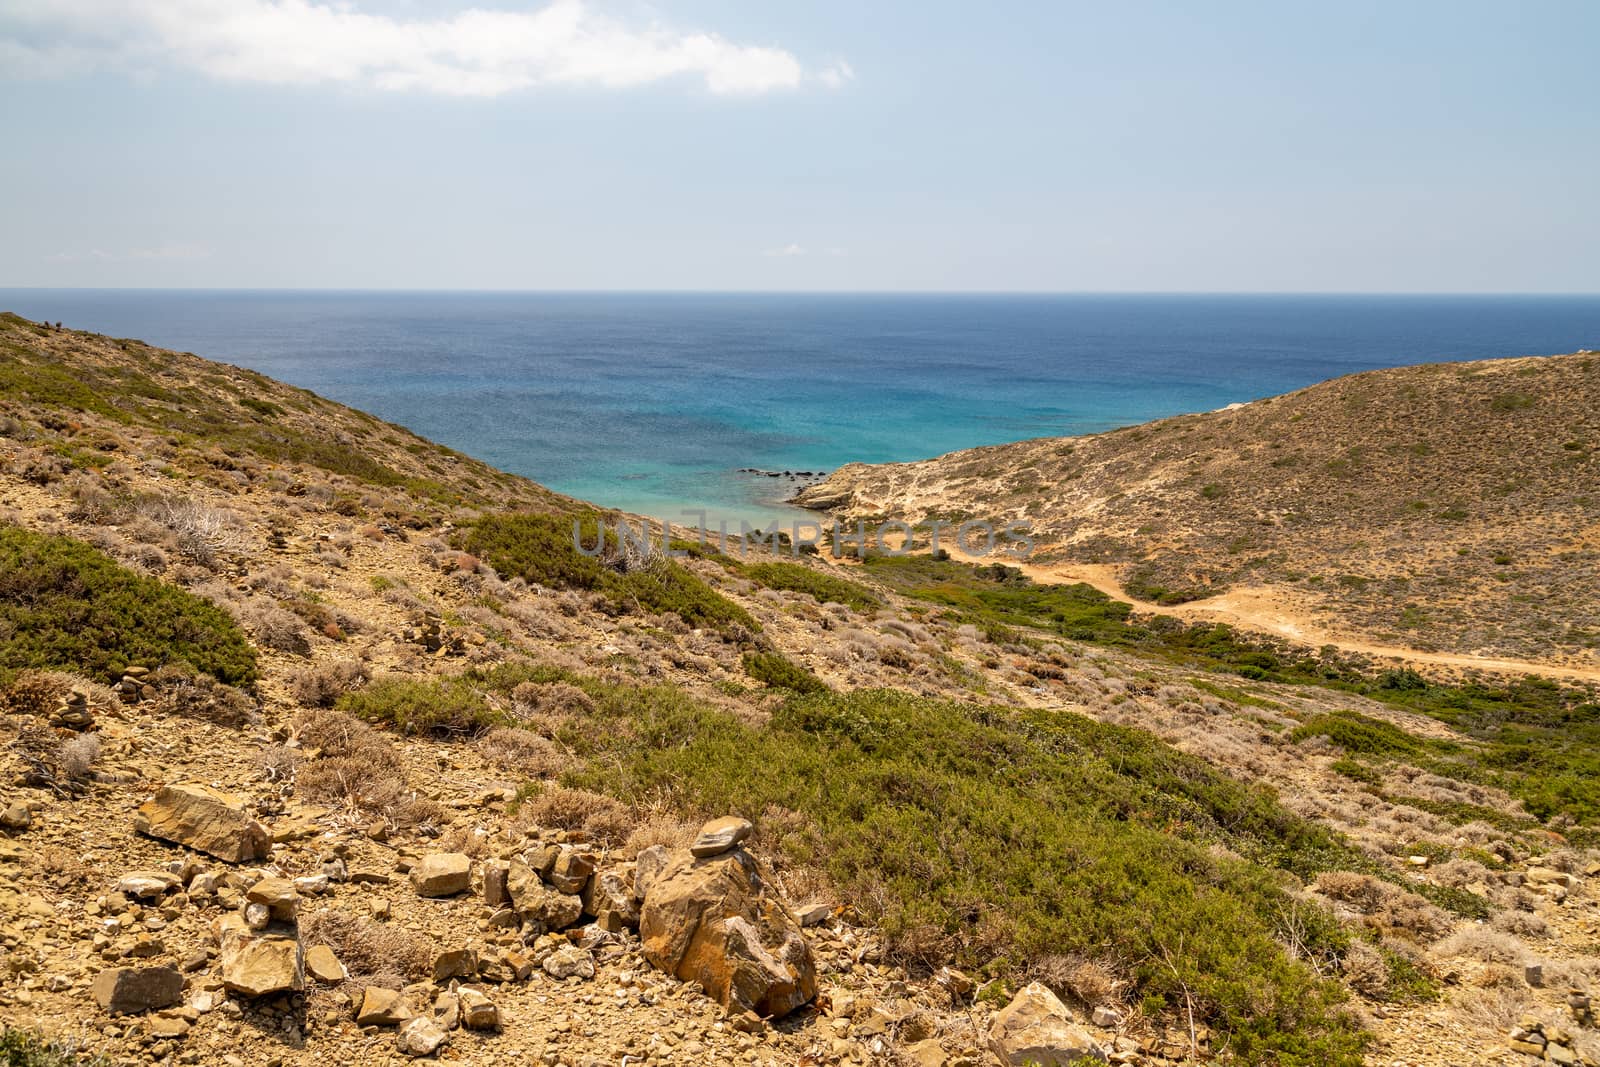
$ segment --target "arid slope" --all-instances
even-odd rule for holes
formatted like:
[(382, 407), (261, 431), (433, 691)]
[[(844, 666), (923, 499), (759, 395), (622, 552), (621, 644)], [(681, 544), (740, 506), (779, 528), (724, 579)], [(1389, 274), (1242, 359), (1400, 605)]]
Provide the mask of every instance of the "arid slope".
[(849, 516), (1030, 522), (1040, 545), (1033, 562), (1112, 564), (1124, 587), (1136, 598), (1174, 604), (1245, 587), (1269, 587), (1274, 600), (1325, 629), (1398, 646), (1594, 666), (1600, 626), (1600, 355), (1582, 351), (1572, 355), (1416, 366), (1351, 375), (1283, 396), (1086, 437), (1041, 439), (968, 450), (910, 464), (848, 465), (798, 498), (802, 504)]

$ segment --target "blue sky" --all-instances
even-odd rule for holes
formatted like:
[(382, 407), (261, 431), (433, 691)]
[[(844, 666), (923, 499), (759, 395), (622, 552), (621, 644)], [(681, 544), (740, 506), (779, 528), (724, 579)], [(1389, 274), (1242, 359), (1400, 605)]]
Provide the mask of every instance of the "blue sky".
[(1600, 103), (1594, 72), (1600, 5), (1592, 2), (1101, 3), (779, 2), (413, 2), (280, 0), (0, 0), (0, 106), (7, 146), (0, 172), (0, 285), (581, 289), (1600, 292)]

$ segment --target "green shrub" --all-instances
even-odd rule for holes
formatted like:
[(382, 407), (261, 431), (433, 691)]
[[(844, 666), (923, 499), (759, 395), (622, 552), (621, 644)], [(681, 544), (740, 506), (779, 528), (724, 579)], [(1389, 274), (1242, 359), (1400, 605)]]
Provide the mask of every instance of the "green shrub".
[[(600, 517), (591, 513), (582, 517), (533, 514), (494, 514), (481, 519), (468, 531), (463, 548), (487, 562), (503, 576), (515, 576), (549, 588), (590, 590), (601, 593), (618, 609), (678, 615), (691, 625), (725, 631), (736, 623), (754, 632), (761, 627), (741, 606), (721, 595), (694, 574), (669, 560), (659, 559), (647, 567), (625, 573), (578, 551), (574, 544), (573, 522), (578, 522), (583, 546), (600, 546)], [(606, 528), (604, 551), (614, 551), (619, 547), (614, 529)]]
[(1415, 756), (1423, 750), (1421, 742), (1392, 724), (1350, 711), (1342, 710), (1313, 716), (1290, 733), (1289, 740), (1297, 742), (1313, 736), (1323, 736), (1349, 754), (1395, 757)]
[(131, 571), (84, 543), (67, 538), (36, 533), (12, 526), (0, 526), (0, 676), (26, 668), (70, 670), (105, 681), (115, 680), (124, 666), (138, 664), (153, 668), (181, 661), (230, 685), (252, 685), (257, 677), (256, 653), (230, 615), (221, 608), (172, 585)]
[(743, 668), (750, 677), (771, 687), (787, 689), (799, 694), (806, 694), (825, 691), (828, 687), (811, 672), (795, 664), (777, 652), (745, 652), (742, 658)]
[(0, 1033), (0, 1067), (99, 1067), (109, 1062), (102, 1056), (85, 1056), (70, 1046), (46, 1040), (32, 1033), (7, 1025)]
[(810, 595), (820, 603), (834, 602), (840, 603), (859, 611), (879, 607), (883, 602), (880, 596), (859, 583), (802, 564), (781, 562), (764, 562), (743, 565), (737, 569), (746, 577), (770, 589), (799, 592)]
[(1331, 765), (1331, 769), (1336, 773), (1355, 781), (1372, 785), (1379, 785), (1382, 781), (1382, 775), (1375, 769), (1357, 760), (1342, 757)]
[(506, 721), (505, 716), (492, 709), (471, 678), (465, 676), (414, 678), (397, 675), (387, 675), (339, 698), (336, 707), (366, 721), (388, 724), (405, 734), (455, 735), (476, 734)]
[(1278, 939), (1293, 924), (1302, 948), (1323, 966), (1332, 966), (1349, 940), (1327, 911), (1293, 903), (1273, 867), (1310, 870), (1353, 853), (1327, 832), (1285, 811), (1268, 793), (1227, 778), (1140, 731), (1109, 726), (1070, 713), (975, 707), (880, 691), (795, 697), (764, 726), (750, 725), (669, 689), (625, 690), (593, 688), (599, 721), (585, 734), (562, 738), (590, 762), (567, 782), (637, 802), (666, 793), (691, 812), (759, 815), (775, 807), (804, 815), (808, 827), (773, 829), (769, 845), (790, 862), (818, 863), (883, 929), (898, 960), (932, 967), (948, 959), (1021, 978), (1045, 956), (1077, 953), (1103, 962), (1128, 982), (1127, 994), (1172, 1014), (1192, 1006), (1201, 1020), (1220, 1029), (1241, 1064), (1355, 1067), (1365, 1041), (1345, 1014), (1340, 987), (1285, 956)]

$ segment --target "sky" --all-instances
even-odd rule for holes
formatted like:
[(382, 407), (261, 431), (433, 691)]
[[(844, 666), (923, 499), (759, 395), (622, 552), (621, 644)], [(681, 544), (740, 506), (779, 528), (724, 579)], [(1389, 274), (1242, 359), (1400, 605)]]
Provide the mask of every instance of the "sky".
[(1600, 97), (1594, 67), (1600, 8), (1593, 0), (1468, 0), (956, 3), (943, 0), (663, 0), (654, 4), (592, 0), (0, 0), (0, 287), (89, 287), (1085, 291), (1600, 292)]

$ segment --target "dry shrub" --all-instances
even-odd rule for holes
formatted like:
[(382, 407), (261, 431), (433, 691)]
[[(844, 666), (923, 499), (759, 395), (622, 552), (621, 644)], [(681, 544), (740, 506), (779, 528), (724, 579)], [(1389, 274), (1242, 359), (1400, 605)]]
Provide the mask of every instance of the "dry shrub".
[(84, 733), (65, 740), (59, 745), (57, 757), (61, 772), (71, 779), (80, 781), (88, 777), (94, 763), (100, 755), (101, 745), (98, 733)]
[(1346, 982), (1351, 989), (1364, 996), (1378, 1000), (1387, 992), (1389, 984), (1388, 968), (1381, 953), (1370, 944), (1359, 939), (1353, 939), (1341, 964), (1341, 968)]
[(235, 613), (241, 623), (254, 634), (259, 643), (269, 648), (296, 655), (309, 655), (310, 647), (305, 625), (299, 616), (275, 605), (263, 603), (249, 603), (235, 608)]
[(302, 766), (297, 776), (297, 789), (312, 800), (344, 800), (363, 808), (378, 809), (397, 800), (405, 785), (405, 767), (398, 752), (390, 742), (370, 726), (342, 712), (327, 710), (306, 711), (296, 716), (292, 726), (304, 752), (316, 755)]
[(1471, 926), (1458, 931), (1434, 946), (1434, 952), (1443, 957), (1468, 957), (1487, 963), (1522, 965), (1530, 958), (1530, 951), (1517, 937), (1509, 933), (1482, 926)]
[(519, 683), (512, 691), (511, 696), (518, 708), (526, 714), (561, 718), (571, 716), (585, 716), (594, 714), (595, 706), (593, 699), (579, 687), (566, 682), (557, 681), (543, 684), (532, 682)]
[(660, 845), (672, 850), (687, 848), (697, 835), (698, 829), (696, 825), (680, 820), (663, 810), (651, 814), (636, 824), (625, 840), (621, 851), (627, 856), (635, 856), (640, 852), (653, 846)]
[(255, 717), (255, 702), (241, 691), (217, 681), (209, 675), (195, 672), (185, 664), (172, 664), (160, 668), (148, 676), (147, 681), (157, 689), (156, 705), (160, 713), (205, 720), (221, 726), (241, 726), (250, 723)]
[(1500, 986), (1484, 989), (1465, 989), (1455, 1000), (1457, 1016), (1465, 1021), (1470, 1028), (1502, 1038), (1520, 1019), (1537, 1005), (1535, 997), (1522, 983), (1511, 986)]
[(407, 981), (417, 981), (429, 978), (436, 949), (429, 940), (402, 927), (378, 922), (337, 909), (323, 909), (301, 917), (301, 941), (309, 947), (324, 943), (331, 949), (354, 978), (366, 979), (362, 985), (389, 985), (388, 977), (400, 979), (393, 989)]
[(553, 777), (564, 767), (566, 760), (549, 739), (526, 729), (507, 727), (496, 727), (478, 741), (477, 746), (486, 760), (500, 768), (517, 772), (533, 778)]
[(1507, 910), (1495, 914), (1491, 921), (1491, 929), (1519, 938), (1547, 938), (1553, 935), (1546, 921), (1537, 915), (1515, 910)]
[(292, 781), (300, 765), (297, 751), (283, 744), (271, 744), (263, 747), (256, 755), (255, 764), (259, 773), (269, 781)]
[(324, 708), (332, 707), (339, 697), (368, 680), (369, 674), (366, 665), (358, 660), (338, 659), (303, 669), (293, 675), (290, 688), (296, 700), (305, 705)]
[(1375, 877), (1346, 871), (1330, 871), (1319, 874), (1315, 882), (1316, 890), (1330, 899), (1344, 903), (1364, 914), (1369, 914), (1379, 906), (1383, 898), (1383, 883)]
[(15, 715), (42, 716), (49, 715), (71, 687), (73, 680), (70, 676), (57, 672), (26, 670), (19, 673), (8, 687), (0, 691), (0, 712)]
[(1320, 873), (1315, 882), (1315, 889), (1328, 898), (1345, 904), (1366, 917), (1368, 926), (1383, 933), (1403, 933), (1429, 942), (1449, 934), (1453, 924), (1448, 914), (1417, 895), (1372, 876), (1343, 871)]
[(610, 845), (618, 845), (627, 839), (634, 825), (629, 808), (614, 799), (591, 791), (557, 786), (544, 790), (523, 804), (519, 812), (519, 822), (525, 826), (549, 829), (582, 830), (598, 841)]
[(167, 528), (175, 537), (178, 550), (195, 562), (207, 567), (213, 566), (219, 556), (239, 550), (243, 540), (238, 519), (229, 513), (190, 498), (157, 500), (146, 504), (142, 510), (147, 517)]
[(380, 732), (343, 712), (319, 709), (301, 711), (290, 723), (306, 757), (294, 776), (296, 792), (309, 800), (348, 804), (371, 815), (380, 815), (394, 828), (415, 828), (424, 835), (437, 834), (451, 819), (449, 810), (438, 802), (416, 795), (409, 785), (400, 753)]
[(1032, 968), (1033, 977), (1061, 996), (1075, 1000), (1089, 1010), (1097, 1006), (1112, 1006), (1118, 1003), (1118, 992), (1123, 985), (1115, 970), (1103, 962), (1074, 954), (1044, 956)]
[(1482, 968), (1472, 981), (1476, 986), (1487, 989), (1496, 988), (1513, 988), (1524, 984), (1524, 976), (1515, 968), (1503, 964), (1489, 963)]

